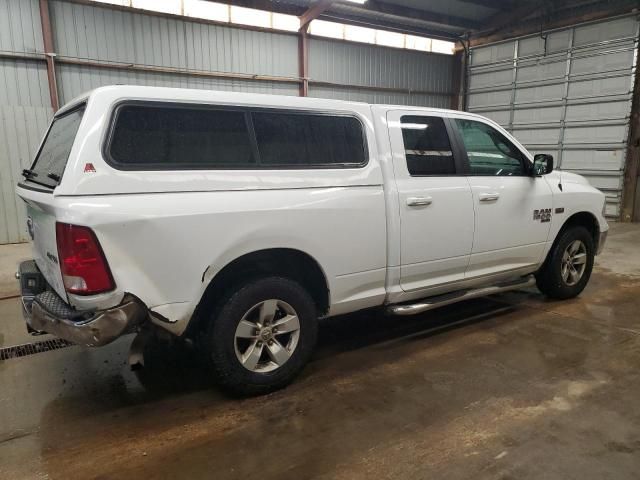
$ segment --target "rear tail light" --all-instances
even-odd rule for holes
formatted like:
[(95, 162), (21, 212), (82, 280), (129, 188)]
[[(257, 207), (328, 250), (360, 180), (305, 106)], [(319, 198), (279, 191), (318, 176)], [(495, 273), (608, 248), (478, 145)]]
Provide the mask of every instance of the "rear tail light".
[(91, 295), (113, 290), (115, 286), (110, 270), (99, 243), (93, 231), (87, 227), (56, 222), (56, 238), (61, 271), (65, 288), (67, 292), (80, 295)]

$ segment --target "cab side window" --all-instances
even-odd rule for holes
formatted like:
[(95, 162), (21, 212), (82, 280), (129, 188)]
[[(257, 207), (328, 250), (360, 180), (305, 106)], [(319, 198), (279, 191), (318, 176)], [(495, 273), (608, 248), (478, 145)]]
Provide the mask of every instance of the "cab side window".
[(485, 123), (464, 119), (456, 119), (455, 122), (468, 156), (470, 171), (470, 175), (493, 176), (521, 176), (526, 175), (524, 164), (525, 160), (521, 152), (503, 135), (495, 129)]
[(456, 174), (454, 158), (448, 134), (443, 119), (439, 117), (413, 116), (401, 116), (401, 126), (408, 170), (411, 176), (444, 176)]

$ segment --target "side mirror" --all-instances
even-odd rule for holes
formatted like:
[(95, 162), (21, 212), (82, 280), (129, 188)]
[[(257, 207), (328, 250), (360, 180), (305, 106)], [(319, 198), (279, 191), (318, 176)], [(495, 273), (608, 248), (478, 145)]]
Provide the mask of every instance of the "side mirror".
[(553, 156), (548, 154), (537, 154), (534, 156), (533, 169), (533, 176), (539, 176), (544, 175), (552, 172), (554, 167)]

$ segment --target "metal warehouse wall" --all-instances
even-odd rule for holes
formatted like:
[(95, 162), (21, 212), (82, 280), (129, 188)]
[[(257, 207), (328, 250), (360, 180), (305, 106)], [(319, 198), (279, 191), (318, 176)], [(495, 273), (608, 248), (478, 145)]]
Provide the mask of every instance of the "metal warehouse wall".
[[(299, 95), (298, 37), (294, 34), (260, 31), (195, 21), (180, 17), (146, 14), (138, 11), (113, 8), (108, 5), (90, 5), (64, 0), (49, 0), (57, 89), (61, 104), (91, 89), (104, 85), (119, 83)], [(14, 196), (14, 185), (19, 181), (21, 169), (29, 166), (52, 114), (38, 0), (0, 0), (0, 244), (27, 240), (23, 203)], [(309, 40), (309, 96), (383, 103), (408, 104), (447, 107), (450, 102), (453, 57), (313, 38)]]
[[(309, 73), (311, 80), (308, 96), (374, 103), (425, 106), (444, 108), (450, 108), (451, 103), (453, 64), (453, 57), (449, 55), (425, 54), (413, 51), (379, 47), (369, 45), (313, 38), (310, 40), (309, 59)], [(351, 86), (345, 87), (334, 83), (338, 83)], [(363, 88), (356, 88), (357, 84)]]
[[(52, 114), (47, 83), (46, 66), (43, 60), (3, 58), (0, 54), (0, 244), (27, 240), (24, 205), (14, 194), (14, 187), (23, 168), (28, 168)], [(0, 0), (0, 52), (17, 52), (31, 54), (44, 51), (40, 24), (38, 1)]]
[[(236, 29), (217, 25), (198, 23), (177, 18), (169, 18), (62, 1), (50, 1), (54, 46), (61, 61), (56, 70), (61, 104), (86, 91), (107, 84), (120, 83), (297, 95), (297, 37), (293, 35)], [(291, 81), (258, 82), (251, 80), (219, 78), (196, 74), (200, 72), (230, 72), (244, 74), (270, 76)], [(149, 72), (141, 69), (123, 68), (127, 65), (157, 67), (158, 72)], [(171, 69), (179, 71), (192, 71), (192, 76), (176, 72), (172, 74)], [(78, 61), (80, 64), (67, 64), (64, 60)], [(110, 63), (115, 68), (105, 68), (104, 63)]]
[(581, 25), (548, 33), (545, 37), (532, 36), (471, 49), (467, 103), (469, 111), (476, 112), (491, 118), (513, 133), (520, 141), (535, 153), (552, 153), (560, 169), (577, 172), (587, 177), (592, 184), (607, 195), (607, 215), (619, 217), (626, 148), (638, 46), (638, 23), (635, 17), (625, 17), (603, 22)]

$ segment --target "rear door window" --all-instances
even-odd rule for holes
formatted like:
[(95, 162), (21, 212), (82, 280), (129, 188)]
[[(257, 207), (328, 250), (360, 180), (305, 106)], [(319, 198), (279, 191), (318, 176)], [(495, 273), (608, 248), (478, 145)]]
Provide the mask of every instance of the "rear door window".
[(44, 141), (31, 169), (31, 173), (27, 176), (27, 180), (47, 187), (54, 188), (62, 177), (72, 147), (81, 121), (85, 110), (83, 106), (58, 117), (55, 117), (48, 131)]
[(348, 116), (324, 115), (318, 114), (266, 112), (253, 112), (252, 114), (261, 165), (268, 167), (274, 166), (291, 167), (339, 167), (358, 166), (366, 163), (364, 136), (362, 125), (358, 119)]
[(157, 105), (124, 105), (117, 110), (116, 119), (111, 138), (109, 153), (110, 161), (121, 168), (132, 169), (235, 168), (256, 166), (256, 160), (251, 143), (247, 115), (244, 111), (195, 107), (176, 105), (159, 104)]
[(456, 170), (453, 152), (445, 124), (442, 118), (436, 117), (406, 115), (401, 117), (401, 126), (408, 172), (413, 176), (441, 176), (456, 175)]

